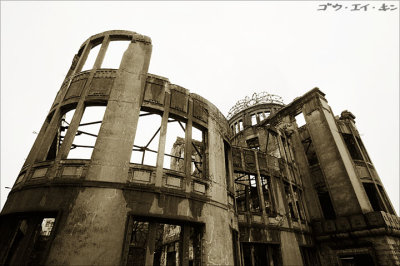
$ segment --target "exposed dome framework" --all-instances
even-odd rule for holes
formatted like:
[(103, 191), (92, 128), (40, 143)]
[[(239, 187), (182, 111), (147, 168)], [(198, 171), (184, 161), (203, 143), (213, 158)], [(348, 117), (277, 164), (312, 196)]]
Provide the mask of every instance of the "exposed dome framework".
[(253, 93), (252, 97), (247, 96), (243, 99), (238, 101), (230, 110), (228, 113), (227, 118), (229, 119), (232, 117), (236, 114), (252, 106), (254, 106), (260, 104), (266, 104), (270, 103), (284, 105), (283, 99), (280, 96), (272, 94), (265, 92), (262, 92), (258, 93)]

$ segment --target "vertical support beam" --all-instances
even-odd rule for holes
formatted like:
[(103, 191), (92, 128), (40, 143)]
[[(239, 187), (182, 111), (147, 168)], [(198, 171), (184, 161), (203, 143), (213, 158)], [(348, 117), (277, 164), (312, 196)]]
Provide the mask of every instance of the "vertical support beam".
[(254, 150), (254, 155), (256, 167), (256, 174), (257, 172), (256, 179), (257, 190), (259, 197), (259, 202), (263, 217), (264, 223), (268, 224), (269, 222), (269, 220), (266, 213), (265, 206), (265, 202), (263, 192), (262, 190), (261, 175), (260, 173), (258, 160), (257, 151)]
[(202, 231), (201, 233), (202, 228), (200, 227), (194, 227), (193, 246), (193, 251), (194, 261), (193, 265), (196, 266), (201, 266), (202, 264), (202, 241), (201, 243), (202, 235)]
[[(294, 157), (295, 155), (295, 160), (297, 164), (302, 177), (302, 183), (304, 191), (303, 196), (303, 200), (307, 202), (307, 204), (303, 205), (305, 209), (306, 214), (311, 220), (316, 218), (318, 219), (322, 218), (321, 213), (318, 208), (320, 208), (318, 203), (319, 201), (318, 196), (311, 180), (311, 175), (306, 153), (305, 152), (300, 137), (298, 130), (296, 129), (292, 135), (292, 144), (294, 148), (295, 152)], [(305, 206), (310, 207), (306, 208)]]
[(330, 108), (320, 92), (316, 92), (313, 98), (305, 104), (303, 108), (308, 130), (318, 157), (321, 169), (325, 177), (325, 182), (330, 194), (335, 211), (338, 216), (344, 216), (356, 213), (363, 213), (372, 211), (372, 207), (369, 203), (367, 196), (358, 177), (351, 157), (346, 148), (346, 146), (337, 126), (335, 119)]
[(273, 255), (272, 253), (272, 249), (271, 245), (267, 245), (268, 263), (267, 261), (268, 264), (266, 265), (270, 266), (274, 266)]
[[(246, 203), (245, 201), (246, 207), (246, 211), (248, 214), (251, 210), (250, 209), (250, 199), (249, 194), (250, 196), (249, 186), (245, 185), (245, 197)], [(246, 175), (247, 181), (250, 185), (250, 179), (249, 175)]]
[(190, 97), (189, 99), (188, 114), (188, 119), (185, 132), (185, 149), (184, 153), (185, 159), (184, 157), (185, 173), (186, 177), (184, 182), (185, 186), (185, 190), (186, 192), (190, 192), (191, 190), (190, 186), (191, 182), (191, 177), (192, 149), (192, 121), (193, 105), (193, 101)]
[(255, 262), (255, 254), (254, 245), (251, 245), (251, 262), (252, 266), (257, 266)]
[[(88, 93), (89, 88), (96, 71), (100, 67), (102, 62), (109, 43), (109, 36), (105, 36), (102, 43), (99, 53), (94, 64), (93, 68), (90, 73), (89, 77), (82, 92), (82, 95), (75, 110), (74, 114), (65, 136), (63, 142), (57, 155), (56, 160), (66, 159), (68, 155), (76, 133), (83, 115), (85, 107), (84, 104), (86, 96)], [(82, 68), (83, 64), (79, 63), (77, 67), (77, 70)]]
[(162, 187), (163, 166), (165, 154), (165, 152), (166, 136), (168, 127), (168, 121), (169, 115), (170, 101), (171, 95), (169, 89), (169, 85), (168, 82), (165, 86), (165, 91), (164, 112), (162, 118), (160, 132), (160, 137), (159, 141), (157, 158), (156, 169), (155, 187)]
[(156, 233), (157, 223), (151, 222), (149, 222), (148, 235), (146, 246), (146, 250), (145, 265), (153, 265), (154, 256), (155, 244)]
[(128, 175), (130, 158), (135, 137), (142, 103), (147, 76), (148, 67), (150, 59), (151, 44), (145, 42), (133, 40), (125, 52), (122, 59), (117, 75), (112, 88), (110, 96), (92, 156), (86, 179), (91, 180), (117, 182), (126, 182)]
[(190, 232), (190, 226), (186, 224), (183, 224), (181, 227), (181, 239), (180, 252), (181, 262), (180, 266), (188, 266), (189, 264), (189, 252)]

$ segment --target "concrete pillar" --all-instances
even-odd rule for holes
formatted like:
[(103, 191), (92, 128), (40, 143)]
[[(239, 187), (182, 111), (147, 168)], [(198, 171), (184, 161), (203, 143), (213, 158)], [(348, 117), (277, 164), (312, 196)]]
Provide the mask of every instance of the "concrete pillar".
[(308, 129), (318, 157), (321, 169), (324, 173), (326, 185), (329, 191), (335, 211), (337, 216), (344, 216), (362, 212), (364, 213), (372, 210), (360, 180), (357, 176), (352, 160), (347, 150), (344, 142), (339, 132), (332, 112), (325, 99), (318, 95), (304, 105), (303, 110)]
[(132, 42), (124, 54), (110, 96), (102, 123), (96, 142), (87, 176), (88, 180), (106, 181), (113, 182), (126, 182), (128, 173), (130, 159), (144, 92), (144, 88), (150, 57), (151, 45), (140, 42)]
[[(139, 41), (133, 41), (125, 52), (113, 86), (100, 130), (97, 138), (90, 165), (85, 180), (96, 181), (125, 183), (128, 175), (130, 157), (137, 126), (151, 52), (151, 43)], [(120, 262), (125, 230), (124, 226), (128, 212), (125, 202), (123, 190), (110, 186), (106, 188), (93, 188), (87, 187), (80, 190), (65, 222), (63, 229), (58, 233), (51, 250), (47, 263), (52, 264), (107, 265), (118, 265)], [(77, 127), (80, 122), (76, 122), (73, 126)], [(151, 256), (148, 250), (149, 260)]]

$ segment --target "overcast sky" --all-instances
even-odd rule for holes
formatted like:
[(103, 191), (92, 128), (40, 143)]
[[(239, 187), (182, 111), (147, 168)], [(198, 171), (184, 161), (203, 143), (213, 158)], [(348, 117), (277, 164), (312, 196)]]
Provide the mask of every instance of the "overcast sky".
[[(286, 104), (317, 86), (325, 93), (329, 104), (336, 115), (347, 109), (356, 116), (356, 123), (368, 152), (396, 210), (399, 215), (399, 2), (355, 2), (303, 1), (267, 2), (97, 2), (7, 2), (1, 1), (1, 208), (12, 186), (36, 137), (52, 103), (70, 66), (73, 57), (83, 42), (90, 36), (107, 30), (120, 29), (133, 31), (152, 37), (153, 49), (149, 72), (166, 77), (172, 82), (204, 97), (213, 103), (226, 115), (231, 107), (239, 100), (256, 92), (265, 91), (282, 96)], [(328, 6), (326, 11), (317, 11), (328, 3), (337, 3), (343, 6)], [(386, 3), (388, 10), (381, 12), (382, 3)], [(369, 5), (358, 11), (351, 11), (364, 5)]]

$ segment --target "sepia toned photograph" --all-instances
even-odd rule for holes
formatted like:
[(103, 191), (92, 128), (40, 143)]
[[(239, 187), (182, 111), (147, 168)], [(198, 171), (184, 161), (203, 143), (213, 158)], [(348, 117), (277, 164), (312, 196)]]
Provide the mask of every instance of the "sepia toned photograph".
[(82, 265), (189, 266), (212, 265), (247, 266), (357, 266), (400, 265), (399, 119), (399, 7), (397, 1), (60, 1), (1, 1), (1, 138), (0, 265)]

